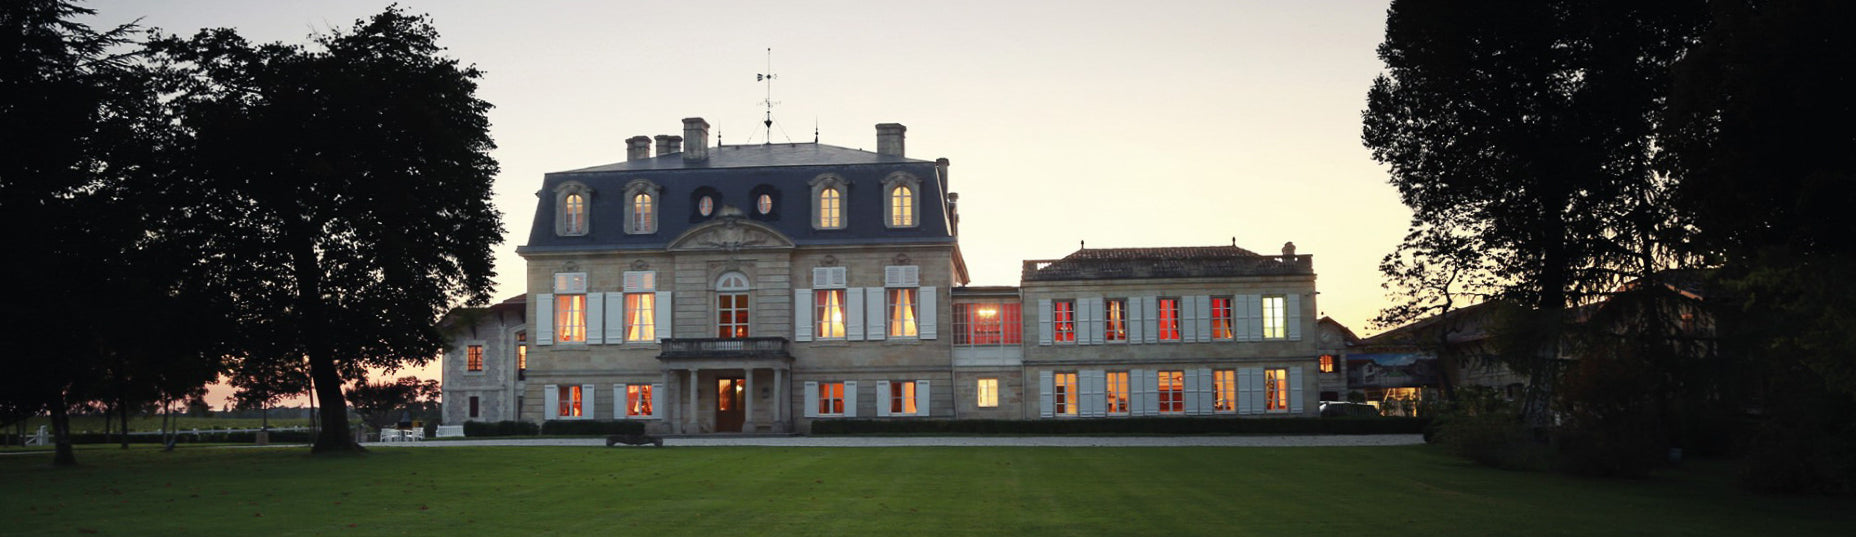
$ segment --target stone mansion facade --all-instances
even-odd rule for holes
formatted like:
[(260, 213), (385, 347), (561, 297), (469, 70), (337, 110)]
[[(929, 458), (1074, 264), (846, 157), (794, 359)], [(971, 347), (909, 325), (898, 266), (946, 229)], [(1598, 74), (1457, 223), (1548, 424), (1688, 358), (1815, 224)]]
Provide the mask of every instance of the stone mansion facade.
[(443, 360), (444, 421), (642, 420), (654, 434), (805, 433), (819, 419), (1055, 419), (1134, 416), (1230, 416), (1237, 419), (1317, 415), (1317, 402), (1345, 389), (1343, 327), (1316, 316), (1313, 259), (1285, 245), (1281, 255), (1264, 255), (1233, 246), (1083, 249), (1057, 260), (1024, 261), (1020, 287), (971, 287), (958, 243), (957, 195), (949, 191), (948, 162), (906, 158), (902, 124), (877, 124), (876, 152), (813, 143), (710, 146), (707, 122), (690, 117), (681, 136), (632, 137), (624, 162), (545, 175), (527, 243), (516, 250), (526, 259), (527, 293), (490, 307), (457, 309), (444, 320), (452, 338)]

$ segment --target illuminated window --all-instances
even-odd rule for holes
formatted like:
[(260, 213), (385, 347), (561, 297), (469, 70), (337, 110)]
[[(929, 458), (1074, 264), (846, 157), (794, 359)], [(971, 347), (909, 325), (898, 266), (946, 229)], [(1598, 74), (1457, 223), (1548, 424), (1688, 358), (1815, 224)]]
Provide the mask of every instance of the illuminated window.
[(1126, 299), (1105, 299), (1105, 322), (1104, 341), (1125, 341), (1127, 337), (1126, 314)]
[(763, 215), (767, 215), (771, 213), (773, 209), (773, 200), (771, 195), (767, 194), (762, 194), (758, 196), (756, 203), (756, 208), (759, 214)]
[(889, 399), (890, 415), (917, 415), (916, 381), (890, 381), (889, 386)]
[(818, 289), (814, 291), (815, 297), (815, 337), (821, 339), (843, 339), (845, 335), (845, 289)]
[(1157, 323), (1158, 331), (1157, 338), (1161, 341), (1179, 341), (1181, 332), (1180, 325), (1180, 298), (1159, 298), (1157, 302), (1158, 312), (1158, 319)]
[(1015, 346), (1021, 344), (1022, 327), (1020, 313), (1020, 304), (1012, 303), (968, 303), (956, 304), (954, 313), (955, 345), (972, 346), (989, 346), (1010, 345)]
[(656, 184), (644, 179), (636, 179), (627, 183), (625, 188), (626, 212), (625, 232), (629, 234), (646, 234), (655, 233), (658, 228), (658, 196), (661, 189)]
[(480, 417), (480, 401), (478, 396), (470, 396), (468, 399), (468, 418), (476, 418)]
[(888, 329), (888, 335), (892, 337), (914, 337), (918, 335), (917, 317), (918, 313), (918, 289), (913, 288), (887, 289), (889, 314)]
[(582, 235), (586, 233), (588, 224), (586, 196), (579, 193), (566, 195), (563, 204), (563, 217), (564, 224), (563, 235)]
[(636, 293), (625, 293), (625, 340), (629, 342), (655, 341), (655, 294), (651, 292), (638, 292)]
[(520, 373), (526, 371), (527, 346), (527, 335), (526, 331), (521, 331), (516, 333), (516, 356), (517, 368)]
[(913, 188), (903, 185), (890, 190), (889, 223), (890, 227), (913, 227), (915, 224)]
[(1289, 390), (1287, 369), (1279, 368), (1264, 369), (1264, 397), (1267, 411), (1287, 411), (1289, 407)]
[(1158, 402), (1158, 413), (1180, 413), (1184, 411), (1184, 392), (1183, 371), (1156, 371)]
[(469, 345), (467, 348), (467, 359), (466, 370), (470, 372), (481, 372), (483, 369), (483, 349), (481, 345)]
[(1064, 416), (1077, 416), (1079, 403), (1077, 388), (1077, 373), (1070, 373), (1057, 373), (1053, 375), (1053, 411), (1055, 415)]
[(977, 380), (976, 392), (977, 394), (977, 406), (983, 408), (994, 408), (998, 406), (998, 379), (994, 378), (981, 378)]
[(625, 415), (633, 418), (654, 416), (652, 386), (648, 384), (626, 384)]
[(1237, 391), (1235, 370), (1215, 370), (1214, 375), (1213, 385), (1214, 397), (1214, 411), (1223, 412), (1232, 412), (1236, 410), (1236, 401)]
[(844, 390), (845, 386), (843, 382), (819, 382), (818, 387), (817, 414), (836, 416), (844, 414)]
[(822, 229), (837, 229), (843, 227), (842, 214), (842, 193), (838, 188), (828, 187), (819, 192), (817, 201), (818, 205), (815, 227)]
[(1217, 340), (1230, 340), (1234, 339), (1232, 299), (1228, 297), (1211, 297), (1212, 337)]
[(714, 208), (714, 199), (710, 196), (703, 196), (698, 203), (698, 213), (702, 216), (709, 216), (713, 214)]
[(1332, 355), (1322, 355), (1319, 359), (1319, 370), (1324, 373), (1332, 373), (1335, 369), (1335, 357)]
[(717, 296), (717, 338), (735, 339), (748, 337), (749, 329), (749, 297), (747, 292), (750, 288), (749, 279), (741, 272), (728, 272), (719, 277), (716, 282)]
[(556, 292), (554, 299), (555, 342), (570, 342), (585, 342), (587, 305), (586, 300), (586, 273), (556, 273), (554, 288)]
[(1129, 412), (1130, 382), (1129, 372), (1123, 371), (1111, 371), (1106, 373), (1106, 412), (1111, 415), (1124, 415)]
[(558, 405), (556, 417), (582, 417), (582, 387), (578, 385), (566, 385), (558, 387)]
[(1074, 300), (1053, 301), (1053, 338), (1056, 343), (1073, 343), (1076, 339), (1075, 320), (1076, 312)]
[(1263, 296), (1262, 301), (1262, 326), (1263, 332), (1262, 337), (1266, 339), (1282, 339), (1286, 337), (1285, 326), (1285, 297), (1279, 296)]

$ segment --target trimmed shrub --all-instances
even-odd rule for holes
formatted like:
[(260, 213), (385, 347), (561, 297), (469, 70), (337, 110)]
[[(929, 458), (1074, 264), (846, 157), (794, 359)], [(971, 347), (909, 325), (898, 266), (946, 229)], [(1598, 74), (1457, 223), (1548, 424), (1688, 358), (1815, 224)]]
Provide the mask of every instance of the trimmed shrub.
[(463, 430), (466, 437), (521, 436), (534, 436), (540, 434), (540, 426), (532, 422), (522, 421), (509, 421), (487, 422), (468, 421), (463, 424)]
[(543, 423), (541, 427), (541, 433), (548, 435), (589, 435), (640, 434), (644, 433), (644, 422), (635, 421), (560, 420), (559, 420), (550, 420)]
[(1291, 418), (1265, 419), (1203, 418), (1197, 417), (1172, 418), (1143, 417), (1139, 418), (1105, 418), (1026, 420), (953, 420), (877, 419), (817, 420), (812, 423), (812, 435), (898, 434), (1015, 434), (1040, 435), (1097, 434), (1420, 434), (1430, 420), (1426, 418)]

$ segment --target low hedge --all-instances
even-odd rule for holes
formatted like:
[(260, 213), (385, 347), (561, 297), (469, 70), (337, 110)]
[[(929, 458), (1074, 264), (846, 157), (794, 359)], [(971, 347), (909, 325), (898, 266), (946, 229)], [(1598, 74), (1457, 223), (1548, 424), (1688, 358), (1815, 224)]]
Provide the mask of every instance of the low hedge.
[(955, 420), (875, 419), (814, 420), (810, 432), (815, 435), (894, 434), (1018, 434), (1041, 435), (1096, 434), (1422, 434), (1430, 418), (1383, 417), (1363, 418), (1297, 418), (1251, 419), (1196, 417), (1165, 418), (1146, 417), (1140, 418), (1055, 419), (1033, 420)]
[(645, 431), (644, 423), (636, 421), (605, 421), (583, 420), (548, 420), (541, 425), (541, 433), (548, 435), (601, 435), (624, 434), (641, 434)]
[(540, 426), (532, 422), (522, 421), (508, 421), (488, 422), (468, 421), (462, 424), (465, 437), (521, 436), (532, 436), (539, 435), (541, 431)]
[[(201, 430), (198, 434), (188, 431), (175, 433), (175, 443), (255, 443), (257, 432), (233, 432), (209, 430)], [(310, 430), (286, 431), (273, 430), (269, 432), (269, 443), (293, 444), (298, 443), (310, 443), (314, 440)], [(122, 434), (88, 433), (72, 433), (71, 438), (73, 444), (121, 444)], [(128, 436), (130, 444), (160, 444), (163, 440), (163, 436), (156, 434), (133, 434)]]

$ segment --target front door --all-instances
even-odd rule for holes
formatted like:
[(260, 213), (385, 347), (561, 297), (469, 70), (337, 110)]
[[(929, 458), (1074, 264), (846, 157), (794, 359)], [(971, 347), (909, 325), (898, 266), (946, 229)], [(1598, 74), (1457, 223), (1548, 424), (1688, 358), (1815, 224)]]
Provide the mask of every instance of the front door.
[(719, 378), (718, 382), (715, 432), (741, 432), (745, 416), (742, 403), (746, 394), (745, 380), (741, 378)]

